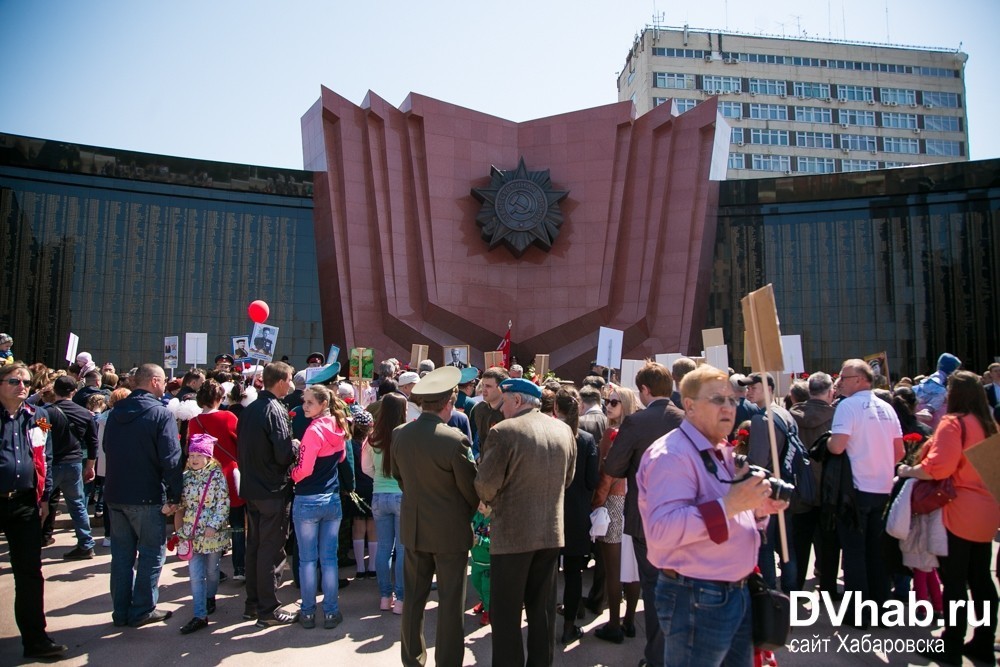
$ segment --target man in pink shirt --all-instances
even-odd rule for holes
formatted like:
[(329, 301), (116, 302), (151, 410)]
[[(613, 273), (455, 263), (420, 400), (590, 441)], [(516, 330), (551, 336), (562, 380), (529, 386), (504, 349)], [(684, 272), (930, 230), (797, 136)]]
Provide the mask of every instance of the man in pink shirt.
[(749, 594), (745, 581), (756, 565), (759, 542), (758, 528), (770, 514), (785, 509), (788, 503), (772, 501), (770, 485), (760, 472), (747, 476), (748, 468), (737, 468), (726, 440), (734, 425), (737, 400), (726, 373), (705, 364), (684, 377), (680, 389), (686, 418), (680, 427), (655, 442), (644, 454), (636, 476), (639, 509), (645, 529), (649, 562), (661, 570), (656, 589), (656, 609), (665, 640), (664, 665), (712, 664), (752, 664), (752, 631)]

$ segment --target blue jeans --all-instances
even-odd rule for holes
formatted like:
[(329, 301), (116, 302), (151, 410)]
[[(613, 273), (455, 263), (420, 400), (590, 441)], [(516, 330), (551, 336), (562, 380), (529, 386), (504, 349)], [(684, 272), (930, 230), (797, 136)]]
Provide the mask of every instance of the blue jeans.
[[(381, 597), (389, 598), (394, 592), (397, 600), (404, 600), (403, 581), (403, 570), (404, 552), (400, 539), (401, 493), (373, 493), (372, 509), (375, 521), (377, 541), (376, 574)], [(394, 564), (395, 576), (394, 582), (390, 570), (390, 560), (395, 548), (395, 560)]]
[(208, 612), (207, 605), (207, 599), (216, 597), (219, 581), (219, 566), (222, 552), (202, 553), (195, 552), (188, 564), (192, 594), (194, 617), (203, 619), (207, 619)]
[(95, 545), (92, 535), (90, 522), (87, 507), (87, 498), (84, 493), (84, 486), (82, 478), (82, 462), (54, 464), (52, 473), (53, 481), (53, 489), (61, 488), (70, 515), (75, 529), (78, 549), (92, 549)]
[(297, 543), (301, 597), (301, 614), (314, 614), (316, 610), (317, 570), (318, 564), (322, 575), (323, 611), (325, 615), (338, 614), (338, 536), (343, 514), (339, 493), (294, 496), (292, 516)]
[(166, 521), (159, 505), (122, 505), (109, 503), (108, 508), (113, 526), (114, 538), (112, 542), (110, 587), (113, 605), (113, 621), (119, 625), (135, 622), (154, 610), (158, 599), (158, 582), (165, 556), (166, 534)]
[(665, 641), (664, 662), (665, 666), (736, 665), (743, 667), (753, 664), (752, 623), (749, 592), (746, 586), (739, 587), (680, 576), (672, 578), (660, 574), (656, 588), (656, 610)]

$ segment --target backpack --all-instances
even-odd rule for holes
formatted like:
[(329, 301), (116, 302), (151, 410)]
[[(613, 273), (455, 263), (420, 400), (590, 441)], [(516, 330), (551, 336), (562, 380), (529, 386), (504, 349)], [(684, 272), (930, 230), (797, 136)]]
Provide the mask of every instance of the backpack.
[(784, 418), (775, 413), (774, 425), (785, 437), (786, 444), (781, 456), (780, 474), (783, 480), (794, 485), (796, 489), (793, 499), (799, 503), (810, 506), (817, 506), (819, 498), (810, 460), (809, 450), (804, 446), (799, 436), (797, 425), (793, 419), (791, 424), (786, 424)]

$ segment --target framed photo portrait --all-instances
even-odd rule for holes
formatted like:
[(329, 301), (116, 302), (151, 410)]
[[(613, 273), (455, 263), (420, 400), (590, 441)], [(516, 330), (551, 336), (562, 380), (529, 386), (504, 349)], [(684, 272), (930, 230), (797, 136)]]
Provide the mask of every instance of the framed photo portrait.
[(456, 345), (454, 346), (444, 346), (444, 360), (443, 364), (446, 366), (453, 366), (462, 369), (469, 367), (469, 353), (470, 347), (467, 345)]
[(256, 323), (250, 338), (250, 342), (249, 357), (260, 361), (266, 364), (271, 362), (273, 358), (275, 344), (279, 329), (265, 323)]

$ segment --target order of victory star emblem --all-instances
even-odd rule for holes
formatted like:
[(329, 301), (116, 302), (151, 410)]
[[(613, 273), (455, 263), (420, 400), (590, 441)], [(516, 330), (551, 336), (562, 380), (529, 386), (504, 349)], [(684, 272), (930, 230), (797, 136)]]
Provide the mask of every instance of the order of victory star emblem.
[(491, 180), (488, 187), (471, 189), (472, 195), (483, 204), (475, 220), (482, 229), (482, 237), (492, 249), (501, 243), (507, 246), (515, 257), (520, 257), (529, 246), (533, 244), (546, 251), (550, 250), (563, 222), (563, 217), (558, 203), (568, 195), (569, 191), (553, 191), (548, 170), (528, 171), (522, 156), (516, 170), (499, 170), (494, 165), (491, 169)]

